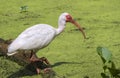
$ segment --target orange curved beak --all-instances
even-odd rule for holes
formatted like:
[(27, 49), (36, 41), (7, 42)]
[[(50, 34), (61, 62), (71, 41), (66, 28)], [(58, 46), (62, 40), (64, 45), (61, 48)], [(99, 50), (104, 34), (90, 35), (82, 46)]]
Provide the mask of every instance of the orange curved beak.
[(72, 19), (70, 22), (73, 23), (82, 33), (85, 40), (86, 38), (86, 37), (85, 33), (82, 28), (76, 21)]

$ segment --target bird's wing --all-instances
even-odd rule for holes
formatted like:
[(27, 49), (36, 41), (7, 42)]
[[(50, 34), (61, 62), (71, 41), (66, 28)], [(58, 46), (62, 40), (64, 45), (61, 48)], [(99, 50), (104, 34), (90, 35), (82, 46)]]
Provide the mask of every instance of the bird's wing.
[(56, 32), (54, 28), (48, 25), (44, 24), (40, 24), (36, 25), (27, 29), (20, 34), (11, 44), (8, 49), (10, 52), (10, 48), (12, 52), (13, 51), (20, 49), (39, 49), (46, 46), (52, 41), (55, 36)]

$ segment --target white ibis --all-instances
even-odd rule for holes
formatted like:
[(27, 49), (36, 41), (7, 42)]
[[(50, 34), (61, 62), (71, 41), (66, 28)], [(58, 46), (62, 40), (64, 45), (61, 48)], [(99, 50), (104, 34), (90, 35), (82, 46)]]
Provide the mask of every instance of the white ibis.
[[(8, 48), (8, 52), (7, 55), (10, 56), (15, 54), (16, 52), (17, 54), (17, 50), (39, 50), (45, 47), (59, 34), (64, 30), (66, 23), (66, 22), (70, 22), (74, 24), (82, 33), (84, 37), (85, 38), (86, 38), (85, 34), (83, 30), (77, 22), (73, 20), (73, 19), (69, 13), (62, 13), (59, 18), (58, 23), (58, 28), (55, 28), (49, 25), (45, 24), (38, 24), (26, 29), (26, 30), (21, 33), (9, 46)], [(37, 58), (36, 53), (37, 52), (32, 52), (30, 60), (31, 61), (35, 62), (36, 61), (41, 60)], [(39, 73), (39, 70), (37, 70), (37, 73)]]

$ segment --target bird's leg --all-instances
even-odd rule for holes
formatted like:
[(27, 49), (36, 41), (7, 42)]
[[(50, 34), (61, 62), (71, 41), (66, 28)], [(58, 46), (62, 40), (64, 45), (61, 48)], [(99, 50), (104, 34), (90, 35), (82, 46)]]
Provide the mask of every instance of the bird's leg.
[(30, 60), (32, 64), (33, 64), (36, 69), (37, 74), (39, 74), (40, 73), (40, 69), (38, 67), (36, 63), (38, 60), (38, 58), (34, 52), (31, 52), (31, 55)]
[(45, 64), (50, 66), (50, 64), (48, 60), (46, 59), (48, 58), (43, 57), (39, 58), (35, 55), (31, 55), (33, 56), (30, 58), (31, 63), (32, 62), (40, 61), (45, 63)]
[(42, 57), (38, 59), (40, 60), (38, 61), (41, 61), (47, 64), (48, 65), (50, 65), (49, 61), (46, 59), (48, 58)]
[(51, 69), (50, 65), (51, 65), (47, 59), (48, 58), (42, 57), (38, 59), (40, 60), (38, 61), (41, 61), (45, 63), (48, 67), (43, 70), (45, 74), (46, 73), (47, 73), (51, 71)]
[(39, 58), (37, 56), (34, 52), (31, 52), (31, 54), (30, 61), (33, 62), (40, 61), (46, 63), (48, 65), (50, 65), (49, 60), (48, 62), (47, 58), (43, 57)]
[(32, 62), (39, 61), (37, 55), (35, 53), (31, 52), (30, 62), (31, 61)]
[(40, 73), (41, 69), (37, 66), (36, 62), (31, 62), (35, 68), (38, 75)]
[[(31, 55), (30, 60), (32, 64), (33, 62), (33, 64), (36, 69), (38, 75), (40, 72), (40, 70), (37, 65), (36, 62), (40, 62), (38, 61), (42, 62), (47, 65), (50, 66), (50, 64), (48, 60), (44, 57), (38, 58), (36, 54), (33, 52), (31, 52)], [(50, 68), (45, 68), (44, 71), (45, 73), (50, 71), (52, 69)]]

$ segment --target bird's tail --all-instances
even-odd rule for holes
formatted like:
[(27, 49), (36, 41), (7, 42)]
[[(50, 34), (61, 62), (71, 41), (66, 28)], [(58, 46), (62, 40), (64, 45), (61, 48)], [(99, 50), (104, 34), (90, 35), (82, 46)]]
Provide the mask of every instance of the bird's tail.
[(8, 46), (8, 50), (7, 55), (10, 56), (11, 56), (17, 53), (19, 51), (16, 50), (16, 46), (14, 47)]
[(10, 56), (11, 56), (17, 53), (17, 51), (13, 52), (8, 52), (7, 55)]

